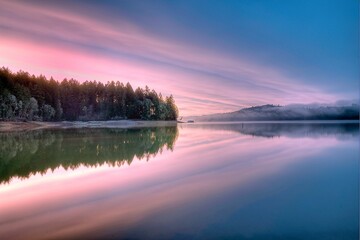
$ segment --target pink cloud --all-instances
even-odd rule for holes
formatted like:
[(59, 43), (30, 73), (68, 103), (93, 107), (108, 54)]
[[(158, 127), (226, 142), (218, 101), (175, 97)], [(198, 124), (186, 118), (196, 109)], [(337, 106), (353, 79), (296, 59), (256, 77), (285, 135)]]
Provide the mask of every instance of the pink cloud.
[(108, 23), (84, 14), (61, 9), (31, 4), (24, 2), (2, 2), (0, 10), (0, 22), (10, 30), (1, 30), (0, 49), (0, 64), (16, 71), (20, 69), (36, 74), (43, 74), (47, 76), (53, 76), (57, 79), (74, 78), (81, 81), (90, 80), (131, 82), (135, 86), (143, 86), (147, 85), (167, 95), (171, 93), (175, 96), (181, 115), (189, 115), (231, 111), (237, 110), (241, 107), (270, 103), (279, 104), (321, 102), (332, 102), (340, 97), (324, 93), (319, 89), (302, 85), (298, 79), (289, 78), (279, 70), (260, 65), (242, 58), (228, 55), (183, 42), (162, 38), (145, 31), (133, 24), (125, 20), (117, 21), (116, 25)]

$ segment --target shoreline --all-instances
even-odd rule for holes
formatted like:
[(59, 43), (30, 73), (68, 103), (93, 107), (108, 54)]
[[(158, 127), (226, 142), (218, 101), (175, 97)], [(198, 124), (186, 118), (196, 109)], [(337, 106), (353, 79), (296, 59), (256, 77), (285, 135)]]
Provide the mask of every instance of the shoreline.
[[(32, 131), (34, 130), (49, 129), (68, 129), (91, 128), (114, 128), (127, 129), (131, 128), (154, 127), (160, 127), (177, 126), (178, 123), (182, 124), (186, 124), (189, 122), (183, 121), (161, 121), (153, 120), (155, 121), (147, 120), (111, 120), (107, 121), (71, 121), (51, 122), (29, 121), (25, 122), (17, 121), (0, 121), (0, 132)], [(336, 123), (359, 123), (360, 125), (360, 120), (295, 120), (291, 121), (229, 121), (225, 122), (217, 121), (200, 122), (190, 123), (191, 124), (241, 124), (239, 123), (246, 124), (252, 123), (263, 124), (270, 123), (305, 124), (327, 123), (331, 124)]]
[(67, 129), (90, 128), (119, 128), (126, 129), (130, 128), (153, 127), (158, 127), (177, 126), (177, 121), (154, 121), (132, 120), (114, 120), (112, 121), (86, 121), (88, 122), (80, 121), (72, 121), (50, 122), (30, 121), (26, 122), (8, 121), (0, 122), (0, 132), (30, 131), (34, 130), (49, 129)]

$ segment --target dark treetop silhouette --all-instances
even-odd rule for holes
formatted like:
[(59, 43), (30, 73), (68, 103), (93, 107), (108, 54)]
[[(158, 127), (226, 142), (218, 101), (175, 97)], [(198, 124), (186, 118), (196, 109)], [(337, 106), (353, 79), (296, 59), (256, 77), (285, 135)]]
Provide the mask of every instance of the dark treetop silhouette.
[(68, 80), (64, 79), (61, 83), (51, 78), (49, 80), (44, 76), (35, 76), (23, 71), (13, 73), (7, 68), (0, 68), (0, 120), (36, 120), (40, 121), (79, 120), (141, 119), (144, 120), (176, 120), (178, 116), (178, 110), (172, 95), (164, 99), (161, 94), (157, 94), (155, 90), (151, 90), (146, 85), (145, 89), (138, 88), (134, 91), (130, 83), (125, 84), (112, 81), (105, 84), (95, 81), (88, 81), (81, 83), (73, 79)]

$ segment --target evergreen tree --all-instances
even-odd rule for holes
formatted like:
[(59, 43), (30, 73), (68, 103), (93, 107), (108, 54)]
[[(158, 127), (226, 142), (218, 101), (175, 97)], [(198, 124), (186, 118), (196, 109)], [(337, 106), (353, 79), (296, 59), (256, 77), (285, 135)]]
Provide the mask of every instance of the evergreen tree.
[(111, 81), (104, 85), (103, 83), (94, 81), (88, 81), (81, 83), (73, 79), (65, 79), (59, 82), (51, 77), (48, 81), (44, 75), (35, 76), (23, 71), (13, 73), (7, 68), (0, 68), (0, 120), (41, 120), (45, 121), (74, 120), (98, 120), (121, 119), (165, 120), (176, 120), (178, 111), (172, 96), (168, 97), (164, 102), (162, 95), (146, 86), (145, 89), (138, 88), (134, 91), (130, 83), (122, 84), (124, 83)]

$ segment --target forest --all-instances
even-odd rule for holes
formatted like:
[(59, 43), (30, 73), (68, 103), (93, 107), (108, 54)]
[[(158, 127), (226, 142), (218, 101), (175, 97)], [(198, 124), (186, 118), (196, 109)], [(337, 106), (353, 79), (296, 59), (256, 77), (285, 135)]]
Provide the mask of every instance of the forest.
[(0, 70), (0, 121), (77, 121), (134, 119), (143, 120), (176, 120), (178, 116), (178, 109), (172, 95), (165, 98), (147, 86), (143, 89), (138, 87), (134, 90), (130, 83), (124, 84), (118, 81), (112, 81), (105, 84), (97, 81), (86, 81), (81, 83), (73, 79), (65, 79), (60, 82), (52, 78), (48, 79), (42, 75), (38, 76), (30, 75), (28, 72), (20, 71), (16, 73), (11, 72), (8, 68), (2, 67)]

